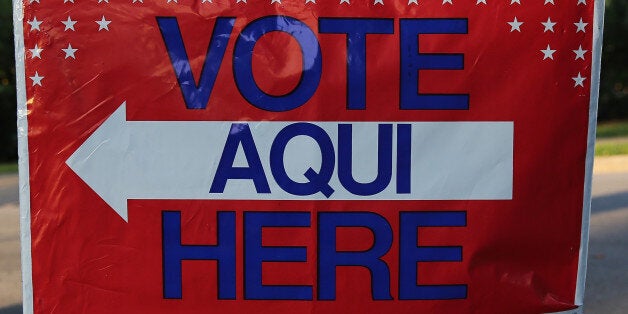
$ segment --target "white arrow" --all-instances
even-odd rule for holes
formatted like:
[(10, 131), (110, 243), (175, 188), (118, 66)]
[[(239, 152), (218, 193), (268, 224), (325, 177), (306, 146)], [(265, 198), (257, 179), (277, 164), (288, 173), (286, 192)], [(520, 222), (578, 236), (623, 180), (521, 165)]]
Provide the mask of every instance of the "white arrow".
[[(215, 128), (207, 128), (204, 122), (154, 122), (148, 121), (126, 122), (126, 103), (123, 103), (81, 146), (65, 163), (76, 173), (109, 205), (126, 221), (127, 217), (127, 199), (139, 198), (146, 199), (184, 199), (209, 198), (210, 161), (207, 157), (212, 149), (221, 151), (222, 147), (212, 147), (211, 143), (219, 142)], [(224, 138), (230, 126), (224, 123), (224, 130), (218, 137)]]
[[(127, 199), (190, 199), (269, 200), (328, 200), (321, 192), (300, 197), (286, 192), (276, 183), (270, 170), (269, 152), (276, 135), (285, 127), (295, 122), (264, 121), (260, 122), (198, 121), (126, 121), (125, 102), (67, 159), (66, 164), (110, 206), (127, 221)], [(473, 200), (512, 199), (513, 122), (402, 122), (412, 125), (411, 176), (411, 193), (400, 194), (396, 193), (396, 176), (394, 170), (389, 184), (382, 192), (368, 196), (359, 196), (348, 192), (338, 180), (336, 163), (333, 175), (328, 183), (334, 191), (329, 200)], [(229, 179), (222, 194), (209, 192), (232, 123), (248, 123), (270, 188), (271, 193), (258, 193), (251, 179)], [(369, 183), (377, 176), (377, 125), (381, 123), (397, 124), (397, 122), (352, 122), (353, 134), (353, 176), (358, 182)], [(321, 153), (315, 142), (307, 136), (298, 136), (291, 139), (285, 150), (283, 164), (289, 177), (296, 182), (309, 182), (304, 173), (311, 167), (317, 172), (321, 164)], [(338, 122), (313, 122), (327, 133), (337, 153)], [(233, 167), (249, 166), (240, 146)], [(396, 141), (393, 140), (393, 168), (396, 169)]]

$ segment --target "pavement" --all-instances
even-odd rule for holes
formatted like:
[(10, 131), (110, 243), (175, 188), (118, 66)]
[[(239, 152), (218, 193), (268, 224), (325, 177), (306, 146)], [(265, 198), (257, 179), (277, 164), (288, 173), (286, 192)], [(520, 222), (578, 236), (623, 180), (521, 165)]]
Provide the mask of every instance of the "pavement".
[[(612, 172), (596, 173), (593, 178), (593, 187), (592, 210), (590, 224), (590, 232), (587, 277), (585, 292), (585, 313), (614, 314), (628, 313), (628, 171)], [(628, 156), (625, 161), (628, 166)], [(616, 159), (609, 162), (615, 163)]]
[(619, 155), (615, 156), (596, 157), (594, 164), (594, 173), (598, 174), (619, 173), (628, 172), (628, 155)]
[(18, 191), (18, 182), (17, 175), (0, 175), (0, 314), (13, 314), (21, 313), (21, 284), (20, 259), (19, 224)]
[[(628, 156), (597, 157), (594, 166), (592, 208), (590, 230), (590, 237), (584, 314), (623, 314), (628, 313)], [(0, 314), (22, 314), (19, 231), (18, 184), (17, 175), (0, 175)]]

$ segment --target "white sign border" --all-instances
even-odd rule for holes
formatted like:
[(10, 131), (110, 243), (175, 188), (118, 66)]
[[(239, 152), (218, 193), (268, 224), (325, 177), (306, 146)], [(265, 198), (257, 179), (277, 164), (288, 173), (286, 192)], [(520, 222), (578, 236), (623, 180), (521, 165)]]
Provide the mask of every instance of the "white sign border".
[(19, 168), (19, 197), (20, 219), (21, 261), (23, 303), (22, 306), (24, 314), (29, 314), (33, 313), (33, 295), (32, 272), (31, 242), (30, 179), (28, 147), (28, 125), (27, 116), (28, 112), (26, 90), (25, 55), (23, 23), (24, 13), (24, 6), (22, 0), (13, 0), (13, 16), (16, 71), (17, 109), (18, 164)]
[(594, 158), (595, 139), (597, 122), (597, 117), (599, 94), (601, 62), (603, 38), (603, 32), (605, 4), (604, 0), (594, 0), (594, 14), (592, 48), (591, 87), (590, 92), (589, 115), (589, 121), (586, 158), (585, 167), (585, 177), (583, 199), (581, 238), (578, 263), (578, 269), (576, 286), (574, 304), (582, 307), (584, 302), (588, 252), (589, 234), (589, 228), (591, 211), (592, 177)]

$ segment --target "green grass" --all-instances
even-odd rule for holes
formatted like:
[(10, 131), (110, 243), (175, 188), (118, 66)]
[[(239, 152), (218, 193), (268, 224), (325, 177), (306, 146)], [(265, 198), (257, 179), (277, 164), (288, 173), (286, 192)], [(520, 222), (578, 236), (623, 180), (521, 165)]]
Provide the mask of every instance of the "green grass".
[(628, 155), (628, 120), (626, 121), (616, 121), (600, 123), (597, 127), (596, 137), (595, 156)]
[(628, 137), (628, 121), (614, 121), (612, 122), (606, 122), (602, 123), (597, 126), (597, 130), (596, 137), (599, 138), (627, 137)]
[(598, 156), (627, 155), (628, 155), (628, 140), (619, 141), (607, 140), (605, 141), (597, 141), (595, 148), (595, 155)]
[(1, 163), (0, 166), (0, 174), (9, 173), (14, 173), (18, 171), (18, 167), (17, 163)]

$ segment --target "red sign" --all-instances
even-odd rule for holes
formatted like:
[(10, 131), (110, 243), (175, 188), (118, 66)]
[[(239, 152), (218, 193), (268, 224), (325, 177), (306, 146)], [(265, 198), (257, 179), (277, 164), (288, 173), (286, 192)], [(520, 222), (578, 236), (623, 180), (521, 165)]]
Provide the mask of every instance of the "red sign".
[(19, 89), (18, 120), (20, 139), (25, 311), (39, 313), (383, 313), (544, 313), (579, 310), (583, 298), (594, 126), (599, 68), (602, 1), (584, 0), (378, 0), (372, 1), (254, 0), (29, 0), (15, 7)]

